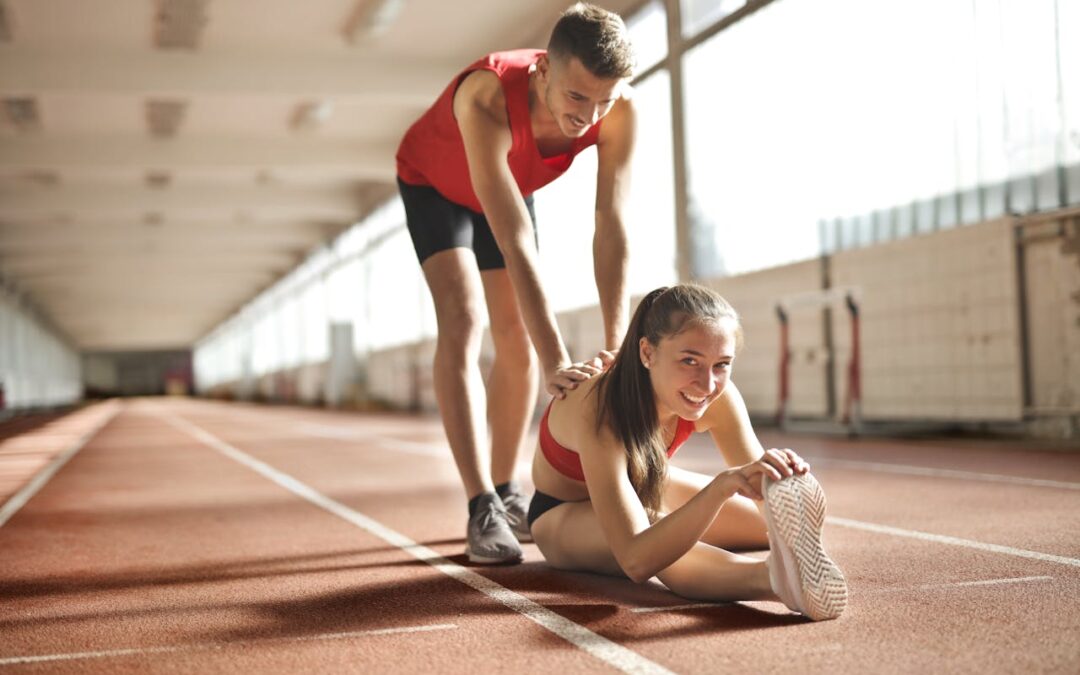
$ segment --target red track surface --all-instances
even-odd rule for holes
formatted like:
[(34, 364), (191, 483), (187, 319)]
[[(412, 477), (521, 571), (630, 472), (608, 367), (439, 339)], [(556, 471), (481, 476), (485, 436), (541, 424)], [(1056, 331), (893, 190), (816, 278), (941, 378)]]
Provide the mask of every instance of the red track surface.
[[(119, 403), (117, 413), (23, 507), (0, 521), (0, 672), (566, 672), (664, 669), (675, 672), (1080, 672), (1080, 455), (1003, 446), (874, 440), (827, 440), (763, 434), (766, 444), (799, 448), (830, 495), (827, 548), (848, 576), (851, 597), (847, 612), (837, 621), (813, 624), (770, 602), (640, 611), (689, 604), (658, 585), (548, 569), (532, 544), (519, 567), (471, 568), (462, 556), (465, 504), (437, 419), (399, 416), (362, 416), (304, 409), (163, 399)], [(3, 502), (35, 471), (108, 417), (110, 403), (82, 410), (11, 436), (0, 427), (0, 474), (8, 475)], [(698, 436), (676, 458), (684, 467), (715, 473), (723, 464), (705, 436)], [(574, 644), (544, 626), (560, 621), (555, 630), (578, 635)], [(445, 558), (424, 562), (428, 548)]]

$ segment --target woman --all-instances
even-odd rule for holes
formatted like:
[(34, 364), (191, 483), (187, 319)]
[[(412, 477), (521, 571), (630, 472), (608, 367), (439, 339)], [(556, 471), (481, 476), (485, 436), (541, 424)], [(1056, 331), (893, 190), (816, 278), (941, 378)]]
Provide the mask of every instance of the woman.
[[(737, 314), (716, 292), (695, 285), (679, 285), (650, 292), (639, 305), (612, 367), (551, 403), (541, 422), (540, 451), (534, 454), (533, 478), (537, 491), (530, 505), (529, 522), (535, 542), (549, 563), (558, 568), (625, 575), (637, 583), (655, 576), (677, 595), (704, 601), (777, 600), (816, 621), (838, 617), (848, 598), (843, 575), (822, 549), (820, 537), (824, 516), (825, 497), (805, 462), (793, 450), (763, 450), (753, 432), (741, 397), (729, 377), (741, 336)], [(670, 466), (667, 460), (692, 432), (710, 432), (730, 468), (712, 478)], [(729, 550), (768, 548), (772, 551), (766, 560), (738, 555)]]

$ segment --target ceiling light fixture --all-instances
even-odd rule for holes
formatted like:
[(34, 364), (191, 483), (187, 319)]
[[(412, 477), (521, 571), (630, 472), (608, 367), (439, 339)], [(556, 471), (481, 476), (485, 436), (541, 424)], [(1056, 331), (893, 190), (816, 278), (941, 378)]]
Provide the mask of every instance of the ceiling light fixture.
[(41, 126), (41, 121), (38, 103), (36, 99), (27, 97), (14, 97), (3, 99), (3, 108), (4, 116), (13, 128), (20, 132), (29, 132), (38, 130)]
[(366, 39), (378, 37), (387, 32), (397, 19), (405, 4), (405, 0), (361, 0), (358, 4), (346, 22), (343, 32), (346, 41), (350, 44), (357, 44), (362, 42)]
[(46, 170), (29, 170), (20, 175), (22, 179), (30, 183), (45, 187), (56, 187), (60, 181), (60, 176), (56, 171)]
[(161, 189), (169, 186), (172, 179), (171, 173), (167, 171), (153, 170), (145, 172), (145, 182), (148, 187), (157, 189)]
[(0, 42), (12, 42), (12, 28), (8, 10), (4, 2), (0, 0)]
[(169, 138), (175, 136), (185, 115), (187, 107), (187, 101), (157, 99), (146, 100), (145, 109), (145, 114), (148, 128), (151, 135), (158, 138)]
[(311, 131), (323, 125), (332, 116), (334, 109), (333, 103), (329, 101), (312, 101), (299, 104), (295, 110), (290, 120), (290, 126), (295, 131)]
[(194, 50), (197, 46), (203, 30), (208, 21), (206, 10), (207, 0), (158, 0), (155, 21), (154, 43), (157, 47), (163, 49), (185, 49)]

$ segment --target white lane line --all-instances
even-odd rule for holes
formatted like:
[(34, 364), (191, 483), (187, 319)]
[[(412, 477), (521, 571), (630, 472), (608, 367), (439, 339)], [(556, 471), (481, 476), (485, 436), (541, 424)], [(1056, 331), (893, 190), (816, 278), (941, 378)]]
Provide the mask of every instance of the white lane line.
[(322, 425), (309, 425), (305, 424), (298, 427), (302, 432), (312, 436), (345, 440), (376, 442), (381, 449), (410, 454), (451, 459), (452, 457), (449, 447), (430, 444), (426, 444), (402, 440), (379, 434)]
[(667, 674), (671, 671), (608, 639), (479, 574), (450, 561), (431, 549), (361, 513), (325, 496), (294, 478), (228, 444), (188, 421), (168, 413), (160, 413), (163, 420), (185, 431), (212, 448), (308, 501), (421, 560), (454, 579), (477, 590), (530, 619), (539, 625), (614, 668), (626, 673), (644, 673)]
[(825, 520), (831, 524), (871, 532), (958, 546), (1030, 559), (1061, 564), (1080, 568), (1080, 559), (1071, 558), (1022, 549), (954, 537), (898, 528), (843, 518), (829, 516)]
[(848, 460), (819, 458), (806, 460), (814, 465), (898, 474), (961, 479), (979, 481), (1076, 490), (1080, 490), (1080, 483), (1029, 478), (1005, 475), (906, 465)]
[(933, 590), (945, 588), (972, 587), (1010, 584), (1053, 580), (1053, 577), (1047, 576), (1031, 576), (1027, 577), (1009, 578), (950, 583), (948, 584), (929, 584), (914, 587), (919, 590)]
[(323, 634), (288, 638), (273, 638), (228, 642), (216, 642), (196, 644), (109, 650), (45, 655), (10, 657), (0, 658), (0, 666), (113, 657), (122, 656), (220, 650), (235, 647), (270, 644), (349, 639), (359, 637), (437, 631), (457, 628), (456, 624), (434, 624), (434, 625), (393, 628)]
[(111, 406), (106, 415), (74, 444), (56, 457), (38, 473), (19, 491), (8, 500), (0, 509), (0, 528), (13, 516), (78, 452), (109, 422), (113, 419), (120, 410), (121, 405), (114, 401), (105, 405)]
[(1046, 576), (1032, 576), (1028, 577), (1007, 578), (939, 584), (928, 584), (912, 586), (908, 585), (890, 588), (884, 588), (874, 589), (868, 592), (872, 594), (924, 591), (947, 590), (957, 588), (1005, 585), (1026, 583), (1040, 581), (1051, 581), (1054, 577)]
[(688, 604), (671, 606), (631, 608), (629, 611), (636, 613), (642, 613), (661, 612), (683, 610), (709, 608), (714, 608), (729, 605), (733, 603), (696, 603), (694, 604)]

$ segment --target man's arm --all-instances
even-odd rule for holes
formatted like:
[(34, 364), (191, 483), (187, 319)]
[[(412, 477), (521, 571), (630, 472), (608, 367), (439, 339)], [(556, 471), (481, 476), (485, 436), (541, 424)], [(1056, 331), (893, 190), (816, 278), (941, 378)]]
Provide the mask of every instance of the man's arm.
[(596, 222), (593, 244), (594, 272), (604, 323), (605, 349), (617, 349), (621, 343), (629, 320), (628, 308), (627, 273), (629, 255), (625, 225), (623, 217), (630, 186), (631, 164), (635, 142), (636, 120), (632, 101), (628, 98), (621, 98), (604, 119), (598, 141), (598, 165), (596, 199)]
[(472, 184), (504, 259), (526, 327), (539, 358), (548, 392), (561, 399), (564, 389), (571, 388), (597, 370), (572, 364), (558, 329), (554, 316), (540, 282), (533, 229), (526, 206), (505, 158), (513, 143), (508, 123), (491, 110), (504, 110), (503, 105), (493, 105), (492, 100), (502, 95), (497, 76), (487, 71), (478, 71), (469, 75), (460, 86), (454, 100), (454, 112), (463, 138)]

